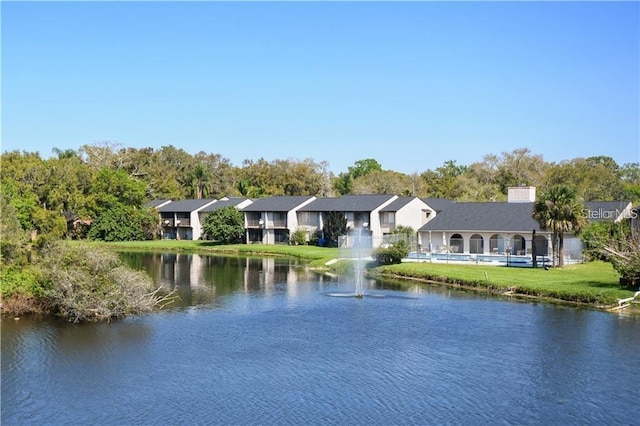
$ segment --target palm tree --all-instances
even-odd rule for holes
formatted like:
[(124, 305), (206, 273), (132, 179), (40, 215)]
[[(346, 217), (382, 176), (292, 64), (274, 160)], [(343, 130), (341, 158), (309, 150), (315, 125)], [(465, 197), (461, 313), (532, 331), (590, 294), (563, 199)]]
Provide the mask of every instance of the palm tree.
[(209, 172), (204, 165), (200, 164), (196, 164), (194, 168), (190, 171), (189, 175), (190, 181), (189, 191), (191, 196), (195, 196), (196, 199), (201, 199), (204, 197), (209, 196), (212, 191), (212, 187), (211, 176)]
[(67, 149), (63, 150), (56, 147), (55, 146), (52, 150), (53, 154), (57, 155), (58, 159), (67, 159), (78, 158), (78, 154), (75, 150), (71, 149)]
[(237, 182), (236, 186), (236, 190), (243, 196), (249, 198), (257, 198), (265, 194), (263, 188), (252, 186), (249, 181), (245, 179), (242, 179)]
[(573, 232), (577, 235), (586, 224), (586, 218), (583, 205), (578, 199), (576, 191), (564, 185), (557, 185), (542, 193), (534, 205), (532, 216), (539, 224), (542, 230), (550, 230), (553, 234), (553, 240), (552, 242), (555, 267), (556, 254), (558, 257), (558, 266), (564, 266), (564, 260), (563, 237), (565, 232)]

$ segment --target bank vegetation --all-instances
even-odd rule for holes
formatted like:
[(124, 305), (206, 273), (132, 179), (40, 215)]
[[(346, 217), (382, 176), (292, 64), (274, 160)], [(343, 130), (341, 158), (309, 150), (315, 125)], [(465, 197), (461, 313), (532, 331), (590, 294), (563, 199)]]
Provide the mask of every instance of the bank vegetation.
[(499, 266), (467, 265), (436, 263), (405, 263), (378, 267), (370, 271), (376, 277), (394, 277), (419, 280), (443, 284), (480, 291), (539, 299), (551, 299), (572, 303), (586, 304), (597, 308), (610, 308), (618, 305), (618, 300), (633, 297), (634, 291), (620, 284), (620, 276), (609, 263), (594, 261), (588, 263), (564, 266), (564, 268), (539, 269)]
[(0, 270), (0, 293), (2, 297), (2, 313), (10, 315), (19, 315), (27, 313), (43, 313), (57, 315), (76, 323), (83, 322), (108, 321), (130, 315), (142, 314), (162, 307), (171, 301), (171, 294), (162, 294), (145, 272), (135, 270), (123, 264), (115, 252), (103, 248), (91, 247), (81, 244), (70, 245), (63, 242), (54, 242), (44, 246), (36, 253), (31, 253), (29, 262), (4, 265)]

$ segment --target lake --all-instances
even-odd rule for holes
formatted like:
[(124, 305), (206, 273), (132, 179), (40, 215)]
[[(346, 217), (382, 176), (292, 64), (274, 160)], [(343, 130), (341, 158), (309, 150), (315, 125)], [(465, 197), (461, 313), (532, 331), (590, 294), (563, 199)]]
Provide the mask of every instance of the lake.
[(152, 314), (109, 323), (77, 325), (51, 318), (2, 319), (2, 425), (46, 424), (153, 425), (163, 424), (270, 425), (513, 424), (639, 425), (640, 419), (640, 317), (500, 298), (423, 284), (368, 280), (364, 299), (345, 297), (354, 291), (353, 280), (310, 272), (303, 262), (287, 259), (127, 253), (129, 264), (146, 270), (165, 290), (175, 289), (181, 300), (175, 306)]

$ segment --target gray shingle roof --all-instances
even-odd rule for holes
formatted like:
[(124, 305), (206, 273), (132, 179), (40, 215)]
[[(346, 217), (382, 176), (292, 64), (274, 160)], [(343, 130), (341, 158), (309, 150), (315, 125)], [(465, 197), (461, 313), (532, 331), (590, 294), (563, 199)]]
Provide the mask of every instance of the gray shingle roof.
[(417, 197), (399, 197), (383, 208), (379, 210), (381, 211), (379, 212), (396, 212), (401, 209)]
[(320, 198), (313, 201), (298, 211), (317, 212), (327, 212), (331, 211), (350, 212), (371, 212), (393, 197), (393, 195), (346, 195), (341, 197), (325, 198)]
[(530, 232), (535, 229), (539, 233), (540, 228), (537, 222), (531, 217), (533, 210), (534, 203), (512, 203), (490, 202), (468, 202), (460, 203), (456, 202), (449, 205), (444, 211), (420, 228), (420, 231), (477, 231)]
[(182, 200), (174, 201), (157, 209), (162, 212), (191, 212), (196, 210), (216, 200), (210, 199), (190, 199), (188, 200)]
[(443, 210), (455, 202), (452, 200), (447, 199), (443, 198), (422, 198), (422, 201), (426, 203), (426, 204), (437, 212), (439, 212)]
[(272, 197), (262, 198), (253, 200), (253, 203), (241, 209), (242, 211), (251, 212), (287, 212), (293, 210), (301, 204), (315, 197), (311, 196), (274, 196)]
[(172, 200), (164, 199), (155, 199), (144, 204), (144, 207), (149, 208), (154, 208), (158, 206)]
[(238, 197), (234, 197), (227, 200), (219, 200), (212, 204), (203, 208), (200, 212), (209, 212), (217, 210), (225, 207), (232, 206), (236, 206), (246, 200), (246, 198)]

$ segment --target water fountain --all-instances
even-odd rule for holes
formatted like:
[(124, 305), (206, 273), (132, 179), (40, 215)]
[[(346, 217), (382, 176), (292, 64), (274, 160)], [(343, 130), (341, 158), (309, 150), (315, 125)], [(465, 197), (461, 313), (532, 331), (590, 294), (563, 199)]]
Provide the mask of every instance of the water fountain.
[(341, 259), (347, 259), (353, 264), (353, 269), (354, 293), (350, 295), (357, 298), (363, 298), (366, 290), (366, 281), (364, 275), (366, 262), (371, 261), (372, 247), (372, 240), (370, 235), (367, 231), (368, 223), (364, 222), (362, 226), (351, 231), (347, 236), (342, 247), (339, 251)]

